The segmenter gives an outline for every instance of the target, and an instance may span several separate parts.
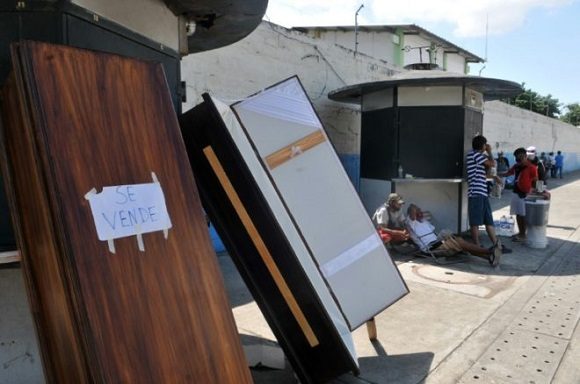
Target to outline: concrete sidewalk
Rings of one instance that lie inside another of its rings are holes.
[[[500,267],[492,268],[484,259],[468,256],[466,262],[442,266],[425,259],[393,254],[411,293],[376,317],[378,340],[370,342],[364,326],[353,332],[361,370],[360,376],[344,375],[332,383],[562,383],[571,384],[580,383],[580,232],[577,227],[580,216],[580,173],[566,175],[566,179],[549,181],[552,198],[548,230],[549,244],[546,249],[532,249],[504,238],[504,244],[513,249],[513,253],[504,255]],[[276,345],[275,339],[227,254],[219,256],[239,330],[244,345],[258,344]],[[297,383],[289,364],[284,370],[252,369],[255,383]],[[502,199],[492,199],[495,218],[509,213],[510,191],[505,191]],[[490,242],[484,234],[484,242]]]

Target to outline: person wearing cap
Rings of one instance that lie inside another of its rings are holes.
[[[484,136],[479,135],[472,138],[472,148],[468,153],[466,157],[466,162],[468,186],[468,212],[471,237],[476,245],[480,246],[479,233],[479,225],[485,225],[486,231],[494,247],[500,248],[501,244],[496,235],[491,208],[489,201],[486,180],[486,170],[495,166],[495,161],[492,154],[491,147]]]
[[[395,243],[400,243],[409,240],[409,234],[405,227],[405,216],[402,208],[404,201],[400,195],[396,193],[392,193],[387,196],[386,202],[379,207],[372,216],[372,220],[375,225],[380,236],[384,243],[394,242]]]

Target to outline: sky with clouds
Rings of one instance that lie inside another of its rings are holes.
[[[521,83],[544,96],[551,95],[566,104],[580,101],[580,0],[407,0],[397,1],[375,0],[270,0],[265,19],[285,27],[325,25],[354,25],[356,10],[363,4],[358,16],[358,25],[415,24],[483,58],[487,57],[486,64],[471,65],[471,74],[500,78]]]

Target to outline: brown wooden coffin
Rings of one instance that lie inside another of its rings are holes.
[[[24,42],[13,46],[14,73],[2,92],[3,128],[3,170],[29,295],[47,380],[53,383],[242,383],[251,382],[215,256],[209,238],[199,199],[161,66],[117,56],[34,42]],[[166,239],[162,231],[142,233],[140,245],[136,236],[118,238],[110,242],[99,240],[89,201],[84,196],[94,188],[98,194],[104,187],[152,183],[153,172],[162,189],[171,225]]]

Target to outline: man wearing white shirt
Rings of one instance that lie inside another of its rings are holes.
[[[438,236],[435,233],[435,227],[425,218],[421,209],[416,204],[410,204],[407,211],[407,218],[406,222],[409,233],[412,240],[421,250],[425,252],[437,250],[445,250],[448,257],[464,251],[476,256],[484,258],[494,267],[499,265],[501,257],[501,251],[499,247],[495,246],[488,249],[464,240],[460,237],[450,234]]]

